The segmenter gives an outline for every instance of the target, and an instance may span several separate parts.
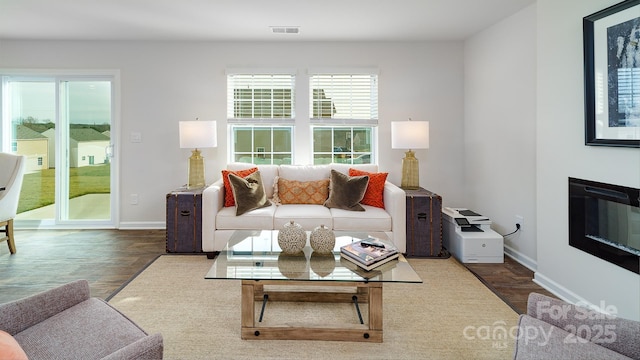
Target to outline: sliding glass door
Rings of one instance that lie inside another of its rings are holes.
[[[114,192],[115,177],[112,168],[114,163],[113,150],[113,79],[107,76],[55,77],[4,76],[2,91],[2,151],[25,155],[27,159],[27,168],[24,179],[16,222],[16,227],[75,227],[80,228],[115,227]]]

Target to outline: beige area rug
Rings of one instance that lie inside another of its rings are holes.
[[[240,335],[240,282],[236,280],[204,280],[205,275],[214,262],[205,256],[189,255],[162,255],[108,301],[150,333],[161,332],[164,339],[165,359],[412,359],[512,359],[514,344],[513,334],[518,315],[455,259],[409,259],[410,263],[423,280],[424,284],[383,284],[383,309],[384,343],[376,343],[276,340],[241,340]],[[268,303],[265,318],[302,316],[357,323],[357,315],[352,304],[322,304]]]

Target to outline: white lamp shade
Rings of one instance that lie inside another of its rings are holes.
[[[216,121],[202,121],[197,120],[193,121],[180,121],[179,124],[180,148],[200,148],[217,147],[217,134]]]
[[[396,122],[391,122],[392,142],[392,149],[429,149],[429,121],[398,121]]]

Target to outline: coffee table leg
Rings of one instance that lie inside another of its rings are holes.
[[[241,323],[243,328],[248,327],[252,328],[255,327],[255,318],[254,295],[254,285],[250,282],[242,281],[241,302]]]
[[[379,284],[379,286],[369,287],[369,328],[372,330],[378,330],[382,331],[383,327],[383,314],[382,291],[382,284]]]

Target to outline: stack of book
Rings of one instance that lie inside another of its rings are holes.
[[[396,247],[389,243],[381,240],[370,237],[341,247],[341,257],[354,263],[360,267],[368,271],[399,257],[399,253]]]

